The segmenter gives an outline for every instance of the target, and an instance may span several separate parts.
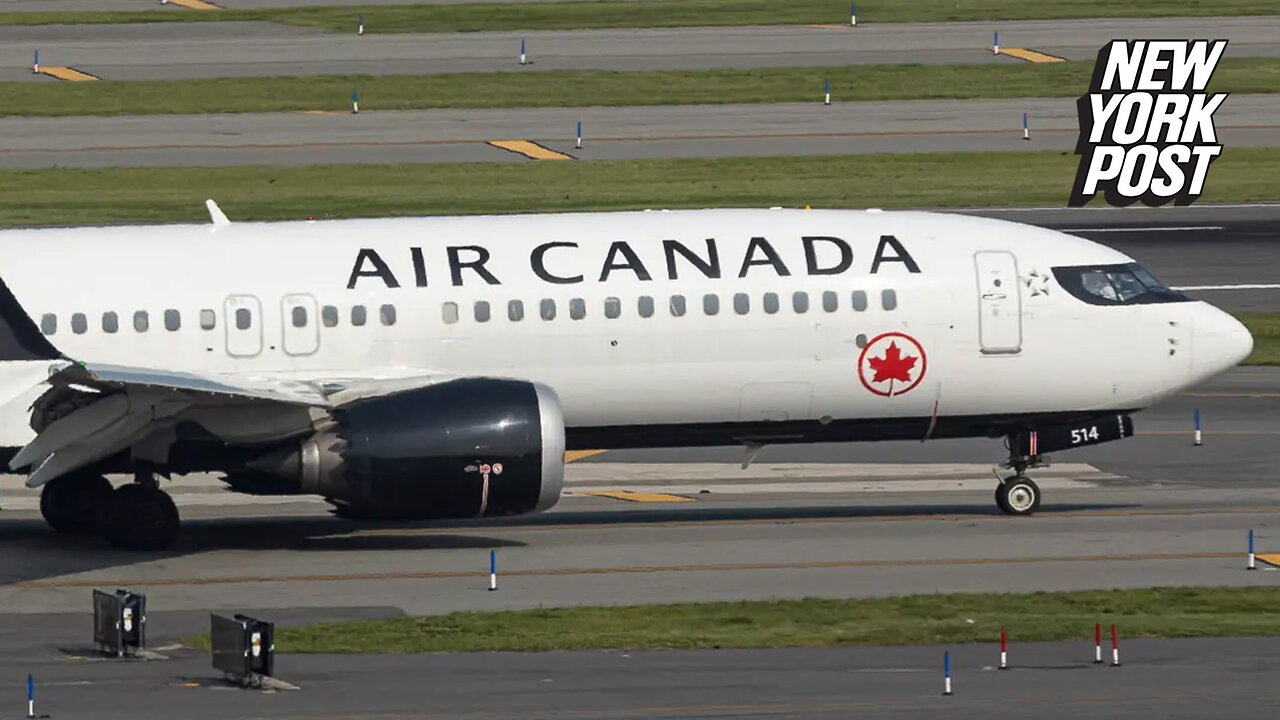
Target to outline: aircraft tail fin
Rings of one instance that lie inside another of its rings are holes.
[[[0,279],[0,361],[35,361],[64,359],[64,357],[41,332],[2,279]]]

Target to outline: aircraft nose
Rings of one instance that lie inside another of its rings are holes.
[[[1233,316],[1214,308],[1213,312],[1197,319],[1194,331],[1192,360],[1194,374],[1203,378],[1215,375],[1237,365],[1250,355],[1253,349],[1253,338],[1247,328]]]

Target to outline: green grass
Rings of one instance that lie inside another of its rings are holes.
[[[142,12],[0,12],[1,25],[31,25],[56,23],[207,22],[238,20],[263,20],[354,33],[357,13],[364,12],[367,32],[427,32],[693,26],[737,26],[763,24],[848,23],[848,3],[843,0],[666,0],[662,2],[599,2],[382,6],[312,7],[207,12],[178,10]],[[1125,3],[1103,0],[862,0],[859,4],[859,23],[1125,17],[1247,15],[1268,15],[1280,12],[1274,0],[1136,0]]]
[[[470,163],[366,165],[319,165],[295,167],[133,168],[18,170],[0,172],[0,225],[58,225],[206,220],[204,199],[214,197],[233,219],[252,220],[589,210],[790,205],[834,208],[1029,205],[1065,206],[1078,158],[1070,153],[1036,152],[945,153],[624,160],[573,162]],[[1202,202],[1248,202],[1280,199],[1280,149],[1227,149],[1211,170]]]
[[[1236,316],[1248,327],[1254,338],[1254,351],[1243,365],[1280,365],[1280,313],[1240,313]]]
[[[1063,97],[1080,95],[1088,86],[1093,62],[1069,62],[1049,64],[967,65],[877,65],[824,68],[781,68],[635,72],[573,71],[470,73],[427,76],[331,76],[220,78],[176,81],[113,81],[86,83],[0,83],[0,115],[52,116],[75,115],[124,115],[348,109],[352,88],[359,88],[362,109],[667,105],[709,103],[759,103],[819,100],[823,81],[830,80],[837,101],[963,98]],[[1280,93],[1280,58],[1224,58],[1214,75],[1210,91],[1236,93]]]
[[[945,644],[995,641],[1002,626],[1014,641],[1092,640],[1094,622],[1117,625],[1125,636],[1158,638],[1280,635],[1280,587],[1182,588],[1018,594],[943,594],[855,600],[818,599],[554,609],[488,613],[472,612],[371,621],[348,621],[277,630],[276,647],[281,652],[320,653],[408,653],[450,651],[537,651],[609,648],[693,648]],[[196,646],[208,648],[207,636],[189,641]]]

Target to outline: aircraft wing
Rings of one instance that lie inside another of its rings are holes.
[[[144,368],[61,361],[52,365],[48,389],[33,403],[31,425],[38,435],[10,460],[10,469],[31,468],[26,483],[33,488],[127,449],[135,458],[163,464],[176,438],[179,423],[194,423],[215,437],[231,445],[270,442],[307,434],[328,411],[359,399],[393,393],[438,382],[450,376],[413,369],[377,379],[361,378],[304,381],[266,376],[203,374]]]

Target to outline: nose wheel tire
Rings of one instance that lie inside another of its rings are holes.
[[[995,494],[996,505],[1005,513],[1012,515],[1031,515],[1037,511],[1041,503],[1041,491],[1035,482],[1024,476],[1016,476],[1003,481],[997,488]]]
[[[103,529],[108,540],[117,547],[133,551],[153,551],[166,549],[171,546],[176,538],[180,523],[177,509],[171,497],[157,488],[138,484],[130,484],[117,489],[112,496],[110,509],[106,516]]]
[[[48,525],[57,532],[71,534],[95,532],[99,530],[113,494],[112,484],[102,475],[66,475],[52,480],[44,485],[40,498],[40,510]]]

